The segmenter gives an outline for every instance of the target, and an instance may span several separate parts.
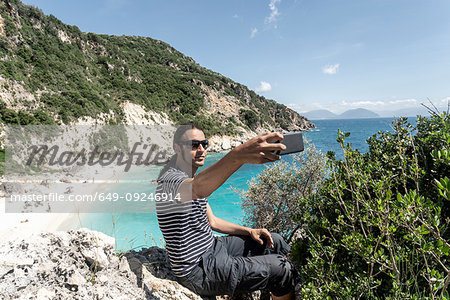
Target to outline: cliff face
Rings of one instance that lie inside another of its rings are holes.
[[[240,97],[233,95],[228,95],[223,85],[217,84],[211,88],[199,80],[194,82],[201,87],[205,101],[205,107],[199,112],[203,115],[218,119],[224,124],[231,121],[236,126],[236,130],[240,133],[248,133],[249,128],[251,132],[262,132],[266,130],[295,131],[304,131],[315,126],[302,116],[288,108],[275,103],[267,102],[272,105],[279,106],[278,109],[268,110],[264,112],[265,114],[261,116],[254,115],[254,119],[252,121],[252,112],[258,113],[260,111],[252,109],[252,98],[249,91],[235,84],[230,84],[230,87],[237,89],[237,93]],[[261,105],[266,103],[261,96],[259,99]],[[257,120],[264,120],[264,123]]]
[[[238,136],[268,130],[305,130],[313,126],[310,122],[285,106],[258,95],[244,86],[199,65],[191,58],[186,56],[164,42],[143,37],[101,35],[81,32],[76,26],[68,26],[53,16],[46,16],[39,9],[22,4],[19,0],[0,0],[0,121],[9,124],[35,124],[52,122],[69,124],[92,123],[108,124],[125,123],[143,124],[163,122],[175,124],[184,120],[192,120],[204,127],[208,135],[223,135]],[[136,115],[136,109],[144,112]]]

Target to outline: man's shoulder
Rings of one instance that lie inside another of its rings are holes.
[[[189,178],[188,174],[181,170],[173,167],[170,167],[159,177],[158,182],[158,183],[169,182],[184,180]]]

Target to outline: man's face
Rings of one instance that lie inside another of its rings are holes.
[[[181,145],[182,156],[184,160],[188,163],[190,163],[186,160],[190,159],[192,163],[192,168],[197,168],[203,166],[207,153],[206,149],[200,144],[197,148],[188,143]],[[194,140],[201,141],[205,140],[205,136],[202,130],[194,128],[186,131],[182,137],[182,141],[190,141]]]

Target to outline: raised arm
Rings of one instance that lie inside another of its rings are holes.
[[[285,145],[278,143],[274,144],[270,142],[274,140],[282,140],[283,136],[279,133],[264,133],[233,149],[217,162],[199,173],[193,178],[187,179],[183,182],[178,190],[182,202],[189,201],[193,199],[208,197],[217,189],[237,170],[245,163],[260,164],[276,161],[281,158],[277,155],[273,154],[272,151],[285,150]]]

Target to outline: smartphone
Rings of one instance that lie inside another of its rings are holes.
[[[304,150],[304,146],[302,134],[301,132],[296,132],[292,133],[284,134],[283,137],[284,137],[282,143],[286,146],[286,150],[280,150],[273,152],[278,155],[282,155],[300,152]],[[279,139],[272,142],[273,143],[280,143]]]

